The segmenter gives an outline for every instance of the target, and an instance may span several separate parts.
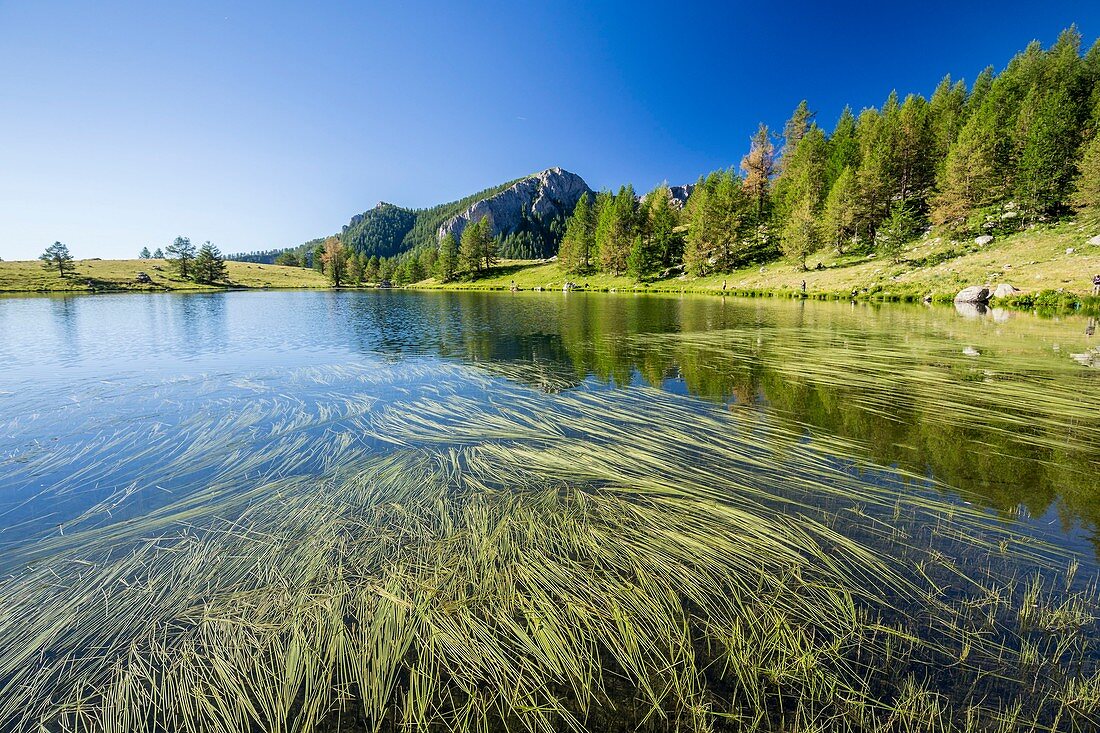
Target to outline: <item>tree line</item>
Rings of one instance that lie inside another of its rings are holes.
[[[807,102],[800,103],[778,137],[762,123],[738,169],[729,168],[700,177],[682,210],[674,204],[666,183],[639,200],[630,186],[582,199],[567,222],[558,256],[567,273],[607,272],[643,278],[681,268],[693,275],[717,274],[784,255],[805,270],[808,256],[819,250],[877,252],[897,258],[905,244],[931,227],[953,238],[1010,231],[1080,211],[1100,213],[1100,41],[1082,56],[1080,34],[1071,27],[1046,51],[1034,41],[999,74],[987,67],[970,86],[946,76],[931,96],[890,94],[881,108],[866,108],[857,115],[846,107],[830,133],[819,126]]]

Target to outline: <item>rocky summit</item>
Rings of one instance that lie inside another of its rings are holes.
[[[450,218],[440,226],[437,233],[440,239],[449,234],[453,234],[456,240],[461,238],[462,232],[469,223],[487,217],[494,236],[503,236],[524,229],[529,223],[548,222],[553,219],[569,217],[580,197],[592,191],[580,176],[558,167],[553,167],[522,179],[505,189],[472,204],[464,211]]]

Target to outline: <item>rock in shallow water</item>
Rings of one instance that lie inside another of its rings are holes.
[[[959,292],[954,298],[954,302],[959,303],[987,303],[991,295],[989,289],[983,286],[970,286]]]

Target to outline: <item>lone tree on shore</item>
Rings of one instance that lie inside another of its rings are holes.
[[[39,258],[43,264],[43,268],[47,270],[51,270],[56,268],[61,277],[65,277],[66,273],[75,271],[74,261],[66,245],[56,240],[52,245],[49,246]]]
[[[228,271],[223,257],[219,249],[207,241],[198,251],[192,267],[195,282],[203,284],[209,284],[228,281]]]
[[[196,256],[196,249],[188,237],[177,237],[172,244],[166,248],[168,257],[174,264],[178,274],[182,278],[187,279],[191,277],[193,268],[192,264]]]
[[[339,287],[347,278],[347,264],[348,254],[346,249],[337,236],[330,236],[324,241],[321,256],[324,272],[335,287]]]

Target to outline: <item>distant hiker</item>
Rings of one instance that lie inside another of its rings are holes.
[[[1100,296],[1100,274],[1095,274],[1092,280],[1093,286],[1093,296]]]
[[[726,291],[727,287],[727,283],[726,280],[723,280],[722,287],[722,291]]]
[[[804,295],[806,292],[807,286],[805,281],[804,279],[801,283],[801,291]]]
[[[510,290],[515,293],[518,289],[514,280],[513,279],[510,283]]]

